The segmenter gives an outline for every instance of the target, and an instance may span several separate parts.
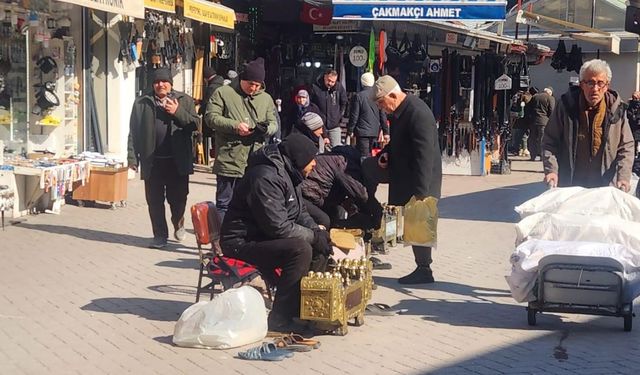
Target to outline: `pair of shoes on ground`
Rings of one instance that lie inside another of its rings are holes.
[[[259,346],[238,353],[238,357],[242,359],[249,360],[279,361],[293,357],[293,352],[307,352],[319,348],[320,342],[316,340],[306,339],[299,335],[295,334],[291,334],[274,338],[273,342],[264,342]]]
[[[406,285],[422,284],[426,284],[433,283],[435,281],[433,277],[432,270],[428,267],[422,266],[418,266],[413,272],[405,276],[398,279],[398,283]]]

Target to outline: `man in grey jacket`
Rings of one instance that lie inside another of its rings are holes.
[[[545,177],[544,181],[552,187],[561,186],[581,186],[589,188],[612,185],[626,192],[630,189],[632,167],[634,155],[634,141],[621,99],[617,93],[608,88],[613,74],[608,64],[604,60],[594,59],[584,63],[580,70],[580,86],[572,88],[560,98],[545,130],[543,141],[543,161]]]

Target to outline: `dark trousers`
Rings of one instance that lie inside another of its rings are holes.
[[[315,222],[316,224],[324,226],[327,229],[331,228],[331,220],[328,214],[319,207],[315,205],[309,200],[303,198],[304,203],[307,210],[309,214]]]
[[[383,169],[378,166],[377,161],[377,157],[370,157],[362,161],[362,172],[365,185],[370,196],[374,196],[377,189],[377,185],[380,183],[389,183],[389,178],[388,169]],[[417,266],[425,267],[429,267],[432,262],[432,247],[416,246],[412,246],[415,261]]]
[[[221,222],[223,221],[225,213],[227,211],[233,196],[233,191],[236,184],[239,178],[216,175],[216,207],[220,216]]]
[[[377,137],[365,137],[357,136],[356,139],[356,147],[359,152],[360,152],[362,158],[363,157],[370,157],[373,146],[377,139]]]
[[[270,275],[277,268],[281,268],[282,272],[276,284],[277,288],[272,312],[280,316],[289,318],[300,316],[300,281],[310,270],[312,258],[312,249],[310,244],[303,239],[295,238],[288,239],[281,239],[246,243],[230,254],[225,253],[226,256],[236,258],[253,264],[264,274]]]
[[[145,182],[145,195],[152,226],[154,238],[168,239],[168,228],[165,215],[165,198],[169,205],[171,213],[171,222],[176,229],[184,216],[189,190],[189,175],[179,175],[173,159],[169,158],[166,159],[155,159],[149,178]]]
[[[544,133],[545,126],[531,126],[529,139],[528,142],[528,148],[530,155],[531,160],[533,160],[538,156],[542,157],[542,141]]]

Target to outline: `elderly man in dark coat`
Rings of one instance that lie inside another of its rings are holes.
[[[440,198],[441,193],[442,175],[441,154],[438,142],[436,123],[432,111],[419,97],[405,94],[392,76],[383,76],[376,81],[372,93],[373,99],[381,110],[391,114],[390,123],[391,141],[377,157],[365,159],[362,167],[366,185],[370,196],[374,195],[378,182],[389,182],[389,205],[404,206],[414,195],[418,200],[429,196]],[[412,246],[417,267],[411,274],[398,279],[400,284],[418,284],[435,282],[430,268],[432,247]]]
[[[185,238],[184,217],[189,189],[189,175],[193,173],[192,135],[197,129],[196,125],[197,117],[193,99],[184,93],[172,89],[173,80],[170,70],[162,67],[153,73],[153,91],[137,98],[133,105],[130,121],[130,131],[128,141],[128,164],[130,168],[137,171],[141,166],[141,178],[145,183],[145,194],[152,226],[154,238],[149,247],[162,248],[167,245],[168,229],[165,214],[165,197],[169,204],[175,239],[180,241]]]

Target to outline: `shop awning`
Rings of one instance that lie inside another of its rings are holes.
[[[60,1],[77,5],[92,9],[138,18],[144,18],[145,15],[144,10],[144,0],[57,0]]]
[[[144,6],[145,8],[164,12],[169,13],[175,13],[176,1],[174,0],[144,0]]]
[[[184,16],[191,19],[205,23],[229,29],[234,29],[236,19],[234,10],[219,4],[207,2],[202,0],[184,0]]]
[[[507,0],[380,0],[376,1],[364,0],[334,0],[333,19],[393,20],[401,21],[418,20],[463,20],[486,21],[505,21]]]

